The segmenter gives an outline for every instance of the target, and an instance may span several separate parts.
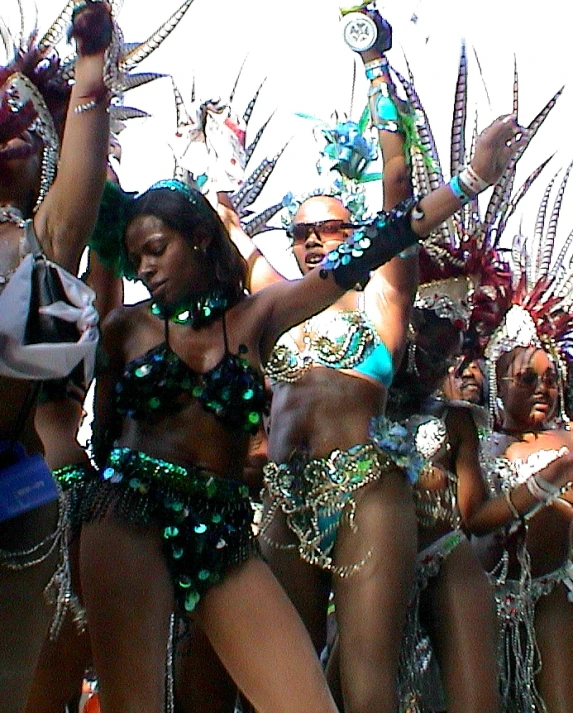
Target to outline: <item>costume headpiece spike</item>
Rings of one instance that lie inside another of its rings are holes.
[[[561,88],[547,103],[538,114],[526,128],[528,133],[526,139],[516,153],[511,158],[503,174],[496,184],[486,211],[485,223],[493,230],[495,219],[501,208],[509,202],[514,182],[517,163],[543,123],[555,105],[564,88]],[[499,233],[495,238],[499,240]]]
[[[512,111],[513,115],[518,116],[519,108],[519,82],[518,75],[517,58],[514,53],[513,62],[513,92]]]
[[[253,140],[246,148],[246,162],[248,163],[251,158],[253,153],[256,148],[266,129],[271,120],[274,116],[274,111],[265,121],[259,129],[256,134]]]
[[[533,250],[537,256],[537,264],[539,268],[541,264],[541,244],[545,227],[546,216],[550,197],[557,175],[557,173],[549,182],[545,189],[537,212],[533,240]]]
[[[455,93],[454,110],[451,132],[451,141],[450,170],[452,175],[458,174],[467,162],[465,141],[467,116],[468,66],[465,45],[465,43],[462,43]]]
[[[173,14],[151,35],[134,49],[123,55],[120,63],[121,69],[125,72],[130,72],[158,48],[173,31],[177,26],[192,5],[195,0],[185,0]]]
[[[248,124],[261,91],[266,82],[266,77],[260,84],[258,88],[253,96],[249,102],[243,114],[243,120],[246,126]]]
[[[535,181],[552,158],[552,156],[550,156],[531,173],[520,187],[514,194],[500,216],[495,233],[492,237],[494,240],[497,234],[502,235],[509,219],[515,212],[517,206]]]
[[[571,162],[565,172],[561,181],[549,220],[547,231],[547,237],[544,242],[542,251],[540,252],[541,258],[538,274],[538,278],[543,277],[547,277],[551,263],[555,241],[560,211],[562,205],[564,193],[573,165]]]
[[[243,59],[236,77],[232,88],[229,94],[229,103],[231,104],[234,100],[236,91],[246,63],[248,58],[247,54]]]
[[[48,30],[41,38],[38,42],[38,45],[41,49],[46,48],[52,48],[59,43],[61,39],[65,36],[67,30],[70,24],[74,8],[76,4],[76,0],[69,0],[66,4],[55,20],[53,21]]]

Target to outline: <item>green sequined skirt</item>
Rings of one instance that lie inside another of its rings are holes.
[[[52,471],[53,476],[60,486],[65,497],[70,527],[70,539],[73,540],[79,536],[81,525],[80,511],[82,506],[86,484],[98,478],[97,471],[87,463],[85,464],[72,464],[57,468]]]
[[[222,579],[229,568],[247,560],[258,549],[252,528],[253,512],[249,499],[248,487],[240,482],[219,477],[203,469],[179,466],[127,448],[116,448],[112,452],[97,481],[88,485],[82,510],[82,519],[87,522],[100,518],[111,508],[116,516],[137,526],[158,525],[162,531],[164,553],[174,586],[176,601],[187,612],[192,611],[209,587]]]

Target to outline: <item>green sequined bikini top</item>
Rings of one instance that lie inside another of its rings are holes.
[[[222,320],[225,345],[225,352],[220,362],[206,373],[194,372],[170,347],[167,340],[150,349],[144,354],[128,363],[121,378],[116,385],[116,406],[119,413],[135,420],[158,420],[165,416],[179,412],[186,406],[189,397],[198,399],[204,409],[213,414],[232,431],[256,433],[261,422],[265,399],[262,375],[240,355],[231,353],[228,348],[224,315]]]

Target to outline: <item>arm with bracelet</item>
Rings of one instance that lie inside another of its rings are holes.
[[[408,108],[403,101],[399,104],[386,53],[392,47],[392,27],[377,12],[372,20],[370,14],[366,17],[376,26],[376,42],[366,50],[359,52],[369,84],[368,100],[372,123],[378,132],[378,139],[383,161],[383,210],[389,211],[402,202],[412,200],[413,194],[404,128],[400,117]],[[375,295],[377,329],[383,341],[392,354],[395,365],[399,364],[403,353],[410,314],[418,283],[418,243],[416,242],[373,273],[366,289]],[[348,23],[345,27],[348,36]]]
[[[554,506],[566,508],[573,513],[573,506],[561,497],[572,487],[573,461],[573,454],[566,452],[537,473],[530,476],[524,482],[517,486],[507,490],[500,496],[487,500],[468,522],[468,527],[473,534],[480,536],[488,534],[517,521],[526,522],[544,507]]]

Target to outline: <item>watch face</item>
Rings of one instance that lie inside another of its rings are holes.
[[[343,21],[343,37],[348,46],[353,50],[357,52],[362,52],[371,48],[376,41],[378,32],[376,24],[368,15],[358,12],[353,12],[344,16]]]

